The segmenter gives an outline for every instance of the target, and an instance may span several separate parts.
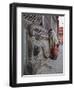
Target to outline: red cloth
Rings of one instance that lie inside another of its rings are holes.
[[[53,59],[57,59],[59,52],[59,45],[57,44],[58,45],[54,45],[50,50],[50,58]]]

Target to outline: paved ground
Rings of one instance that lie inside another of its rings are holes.
[[[63,71],[63,46],[61,44],[59,48],[60,48],[60,50],[59,55],[57,59],[58,60],[53,60],[49,59],[47,63],[49,65],[45,65],[42,67],[41,68],[37,73],[38,74],[51,74],[62,73]]]

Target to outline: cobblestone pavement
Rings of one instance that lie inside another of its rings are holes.
[[[60,47],[60,50],[59,55],[57,59],[58,60],[53,60],[49,59],[47,63],[48,64],[43,66],[38,70],[37,74],[50,74],[63,73],[63,45],[60,45],[59,49]]]

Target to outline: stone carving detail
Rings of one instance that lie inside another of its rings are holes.
[[[45,16],[36,14],[24,14],[23,18],[24,24],[24,28],[26,28],[27,40],[27,45],[28,51],[27,55],[28,53],[27,64],[27,74],[36,74],[41,73],[40,70],[40,68],[48,66],[47,65],[49,60],[50,52],[49,37],[49,31],[51,24],[51,20],[50,22],[51,18],[54,19],[51,17],[50,18],[50,14],[49,16]],[[57,23],[58,22],[53,22],[56,23],[55,25],[55,27]],[[47,21],[48,19],[49,21]],[[49,26],[46,26],[47,25]]]

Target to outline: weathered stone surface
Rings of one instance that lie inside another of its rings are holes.
[[[56,16],[48,15],[31,14],[23,14],[23,27],[22,32],[23,38],[22,43],[23,41],[22,45],[23,43],[23,50],[22,48],[23,54],[22,52],[23,56],[22,54],[23,58],[22,57],[23,61],[22,66],[23,64],[23,71],[22,69],[23,74],[29,74],[27,75],[36,74],[46,74],[61,73],[63,72],[63,65],[62,50],[57,59],[58,60],[53,61],[49,58],[50,54],[50,50],[49,45],[50,47],[49,43],[50,45],[49,41],[49,37],[48,32],[51,27],[55,32],[57,29],[57,21]]]

